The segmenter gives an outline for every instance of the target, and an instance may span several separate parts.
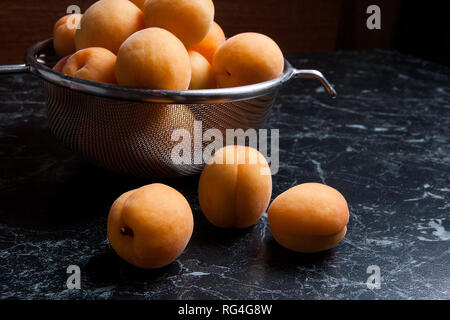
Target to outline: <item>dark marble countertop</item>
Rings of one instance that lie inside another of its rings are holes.
[[[58,144],[47,129],[44,96],[40,81],[32,75],[0,75],[0,298],[41,299],[105,299],[109,298],[170,299],[450,299],[450,72],[448,68],[394,52],[373,51],[288,56],[294,66],[321,70],[336,87],[339,97],[331,100],[315,80],[293,80],[282,88],[266,127],[280,129],[280,170],[273,178],[273,198],[293,185],[310,181],[323,182],[340,190],[349,202],[350,218],[347,237],[335,248],[321,253],[306,255],[289,252],[278,245],[271,236],[266,215],[253,227],[245,230],[220,230],[208,223],[199,210],[197,195],[198,176],[164,181],[182,192],[190,202],[195,216],[195,229],[189,246],[176,262],[157,270],[140,270],[122,261],[111,249],[106,238],[106,220],[109,208],[114,199],[125,191],[154,181],[123,177],[92,166]],[[81,290],[68,290],[66,268],[74,264],[81,267]],[[366,284],[369,274],[366,269],[372,265],[379,266],[381,278],[380,289],[369,289]]]

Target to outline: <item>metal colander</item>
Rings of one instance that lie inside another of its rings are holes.
[[[0,66],[0,73],[25,72],[31,71],[42,79],[45,91],[49,130],[64,145],[98,166],[124,174],[139,177],[163,178],[196,174],[203,168],[203,162],[199,161],[189,164],[174,164],[171,155],[173,149],[181,140],[176,141],[172,140],[172,132],[176,129],[183,129],[190,134],[192,140],[185,142],[191,151],[191,160],[195,159],[193,139],[195,132],[194,121],[201,121],[201,134],[209,129],[217,129],[225,133],[226,129],[257,129],[263,126],[270,112],[279,88],[294,76],[317,78],[331,95],[336,95],[334,90],[320,72],[313,70],[296,70],[286,60],[283,74],[277,79],[253,85],[232,88],[182,91],[134,89],[88,81],[63,75],[50,69],[58,61],[53,51],[52,39],[48,39],[31,46],[28,50],[23,65]]]

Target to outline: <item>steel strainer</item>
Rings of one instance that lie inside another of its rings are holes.
[[[187,150],[191,150],[190,158],[194,160],[194,121],[201,121],[202,132],[213,128],[225,133],[225,129],[238,129],[261,128],[267,119],[279,89],[284,83],[294,77],[311,77],[319,80],[330,95],[335,96],[335,91],[320,72],[313,70],[299,70],[292,67],[286,59],[283,74],[277,79],[252,85],[232,88],[182,91],[134,89],[88,81],[63,75],[50,69],[58,61],[53,51],[52,38],[37,43],[28,49],[25,59],[25,64],[0,66],[0,73],[30,72],[41,77],[45,91],[49,130],[64,145],[98,166],[127,175],[139,177],[163,178],[196,174],[202,169],[203,164],[177,164],[172,161],[172,150],[181,140],[172,140],[172,132],[176,129],[184,129],[192,138]]]

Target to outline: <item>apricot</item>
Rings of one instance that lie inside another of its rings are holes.
[[[67,60],[70,56],[71,55],[68,55],[64,57],[59,60],[52,69],[56,71],[61,73],[62,72],[62,68],[63,68]]]
[[[236,35],[225,41],[217,50],[214,56],[212,65],[216,75],[217,86],[221,88],[248,85],[270,80],[278,77],[282,74],[284,66],[284,60],[282,52],[276,43],[270,38],[262,34],[249,32]]]
[[[221,27],[214,21],[208,33],[204,39],[200,42],[189,49],[196,51],[200,53],[212,64],[214,54],[220,45],[225,42],[226,38],[224,33]]]
[[[187,48],[203,40],[207,34],[213,22],[214,16],[214,6],[212,0],[148,0],[144,6],[144,18],[146,27],[159,27],[168,30],[181,40]]]
[[[235,146],[231,145],[220,149],[213,155],[204,168],[199,181],[198,192],[200,206],[206,218],[217,227],[228,228],[234,227],[239,228],[245,228],[250,226],[258,221],[266,209],[269,203],[272,191],[272,181],[268,164],[263,155],[255,149],[244,146]]]
[[[345,236],[347,229],[347,225],[349,218],[349,211],[347,203],[344,197],[334,188],[318,183],[304,183],[291,188],[281,194],[273,201],[268,210],[268,219],[271,231],[274,238],[280,245],[293,251],[306,253],[327,250],[337,245]]]
[[[83,49],[78,51],[66,59],[64,58],[54,66],[54,70],[59,70],[63,73],[69,76],[94,81],[113,84],[116,84],[115,73],[116,56],[110,51],[104,48],[94,47]]]
[[[80,29],[77,29],[75,39],[76,49],[78,50],[89,47],[102,47],[108,49],[117,55],[120,46],[128,37],[137,31],[144,28],[143,13],[138,7],[129,1],[125,0],[100,0],[89,7],[84,14],[80,22]]]
[[[80,14],[72,14],[61,17],[56,23],[53,29],[53,44],[55,52],[59,57],[62,57],[73,53],[76,51],[75,44],[75,34],[77,30],[77,26],[79,25],[82,15]]]
[[[191,78],[191,68],[189,55],[182,42],[169,32],[160,28],[148,28],[137,32],[128,38],[119,49],[116,66],[116,76],[119,84],[123,86],[130,87],[148,89],[185,90],[189,87],[189,83]]]
[[[119,256],[128,262],[140,268],[157,268],[165,266],[176,260],[184,250],[190,239],[193,229],[193,216],[189,204],[183,195],[176,190],[164,184],[154,183],[122,194],[113,204],[108,215],[107,228],[107,233],[110,244]]]
[[[190,50],[188,51],[191,65],[191,80],[189,85],[189,89],[206,89],[215,88],[215,80],[213,71],[211,66],[209,62],[199,53],[195,51]]]

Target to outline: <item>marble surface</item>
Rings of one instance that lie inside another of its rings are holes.
[[[254,227],[243,230],[220,230],[209,224],[200,212],[196,192],[198,177],[193,177],[163,181],[184,193],[192,205],[195,218],[195,229],[190,244],[177,262],[158,270],[139,270],[120,260],[111,249],[106,238],[106,218],[111,203],[122,192],[153,181],[122,177],[92,166],[59,145],[47,130],[43,90],[39,80],[31,75],[0,75],[0,298],[41,299],[381,299],[450,299],[450,85],[448,68],[394,52],[373,51],[360,53],[350,52],[288,56],[295,67],[320,69],[336,87],[340,97],[332,101],[315,80],[293,80],[282,89],[266,127],[280,129],[280,171],[273,177],[274,197],[293,185],[309,181],[323,182],[340,190],[348,200],[350,211],[348,234],[338,247],[318,254],[305,255],[292,253],[279,246],[272,238],[265,215]],[[73,264],[81,267],[81,290],[69,290],[66,286],[66,267]],[[370,264],[379,266],[381,274],[381,289],[369,289],[366,284]]]

